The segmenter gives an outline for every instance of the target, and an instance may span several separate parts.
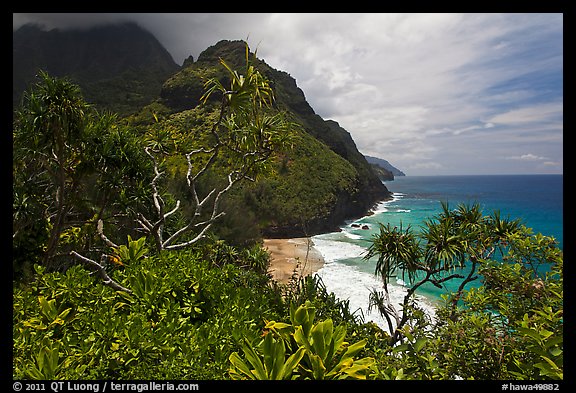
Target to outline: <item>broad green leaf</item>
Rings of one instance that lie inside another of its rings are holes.
[[[55,314],[54,313],[54,306],[55,300],[53,299],[49,301],[48,301],[42,296],[38,296],[38,300],[40,304],[42,314],[48,319],[52,320],[57,315]]]
[[[545,339],[549,338],[552,334],[553,336],[553,332],[551,332],[545,329],[541,329],[539,333],[542,338]]]
[[[249,366],[241,359],[237,352],[233,352],[229,357],[229,360],[233,367],[241,372],[246,376],[249,378],[254,379],[254,376],[250,370]]]
[[[41,348],[36,356],[36,362],[38,366],[38,370],[42,370],[44,369],[45,359],[45,353],[44,348]]]
[[[30,369],[26,370],[26,374],[32,379],[37,380],[43,380],[48,379],[35,367],[31,367]]]
[[[332,333],[332,321],[330,318],[325,321],[317,323],[312,329],[311,332],[312,343],[311,344],[315,354],[317,354],[325,363],[328,348]]]
[[[255,369],[251,371],[257,379],[262,380],[266,380],[268,376],[266,372],[265,368],[258,355],[254,350],[250,344],[247,342],[242,348],[247,360]]]
[[[295,331],[293,335],[294,339],[299,346],[304,346],[307,350],[312,352],[312,350],[308,339],[304,333],[302,326],[297,326]]]
[[[374,358],[365,358],[360,360],[355,361],[353,365],[344,369],[343,372],[346,376],[356,379],[365,380],[370,369],[374,363]]]
[[[346,331],[346,327],[343,325],[338,325],[334,330],[333,336],[333,340],[334,346],[333,353],[337,353],[339,352],[341,347],[345,344]]]
[[[363,339],[349,346],[346,351],[342,358],[353,357],[360,351],[365,347],[367,340]]]
[[[427,340],[426,338],[418,338],[414,344],[414,348],[415,352],[419,352],[426,344]]]
[[[291,376],[294,370],[298,365],[305,354],[307,350],[303,347],[299,347],[299,349],[287,359],[283,367],[283,372],[280,379],[286,379]]]
[[[320,380],[324,379],[325,374],[326,372],[326,368],[322,361],[322,359],[317,355],[308,353],[308,357],[310,361],[313,375],[313,379]]]
[[[58,317],[52,321],[50,325],[50,326],[55,325],[63,325],[65,321],[62,319]]]
[[[338,376],[345,370],[349,368],[354,364],[354,360],[352,358],[348,358],[342,357],[338,363],[330,370],[326,376],[328,378],[333,378]]]
[[[270,378],[275,380],[279,379],[283,379],[283,369],[285,362],[285,348],[284,341],[281,339],[277,341],[274,340],[274,346],[273,344],[274,354],[274,363],[270,373],[269,374]]]
[[[292,326],[293,325],[281,322],[269,321],[265,326],[266,329],[279,330],[281,330]]]
[[[275,379],[274,377],[276,366],[279,360],[282,365],[284,358],[285,348],[283,347],[283,343],[281,340],[281,345],[277,345],[274,339],[272,334],[267,334],[263,341],[262,346],[262,350],[263,354],[265,374],[271,379]]]
[[[55,345],[53,348],[47,349],[46,353],[47,359],[50,369],[50,371],[51,375],[55,375],[57,367],[58,367],[59,359],[59,346]]]
[[[549,350],[549,351],[552,356],[556,357],[560,356],[563,352],[563,350],[559,348],[553,348]]]
[[[393,351],[396,352],[405,352],[409,350],[409,345],[405,343],[403,344],[401,344],[394,347]]]
[[[29,327],[35,329],[41,330],[45,330],[47,327],[40,319],[36,318],[31,318],[31,319],[24,321],[23,324],[25,327]]]
[[[533,365],[541,370],[541,374],[552,378],[559,379],[557,378],[563,379],[563,371],[551,360],[544,356],[540,357],[546,362],[540,362]]]

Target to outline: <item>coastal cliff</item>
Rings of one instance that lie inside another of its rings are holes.
[[[290,119],[299,125],[293,147],[277,155],[274,171],[254,184],[246,186],[237,201],[248,216],[253,215],[264,237],[275,238],[307,236],[334,230],[346,220],[364,215],[378,202],[389,198],[391,194],[362,154],[358,150],[350,134],[335,121],[324,119],[316,114],[305,98],[304,92],[297,86],[295,79],[285,72],[274,69],[259,58],[252,62],[258,70],[269,79],[275,95],[275,108],[289,114]],[[162,88],[159,101],[173,113],[189,113],[196,109],[203,91],[203,83],[206,78],[224,78],[218,69],[219,58],[236,69],[245,65],[246,45],[243,41],[221,41],[200,54],[196,62],[189,58],[184,67],[165,82]]]

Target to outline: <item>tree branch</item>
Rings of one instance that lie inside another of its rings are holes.
[[[104,285],[108,286],[117,291],[127,292],[128,293],[132,293],[132,291],[124,287],[112,279],[107,273],[103,265],[81,255],[74,251],[71,251],[70,254],[74,256],[83,262],[94,268],[96,273],[97,273],[103,281]],[[102,258],[106,258],[106,254],[102,254]]]
[[[103,220],[101,219],[99,219],[97,225],[97,231],[100,236],[106,245],[107,245],[112,248],[117,248],[120,247],[111,241],[104,235],[103,230]]]

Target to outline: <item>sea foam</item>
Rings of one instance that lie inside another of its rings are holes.
[[[318,235],[313,237],[314,248],[316,248],[322,255],[326,263],[327,262],[331,262],[359,257],[363,256],[366,251],[366,249],[356,244],[343,241],[334,240],[327,238],[327,235]],[[341,233],[336,233],[334,234],[338,235]]]
[[[388,207],[389,207],[390,204],[395,202],[403,198],[405,195],[404,193],[396,192],[394,192],[391,199],[378,203],[371,211],[371,214],[378,214],[383,213],[389,211]]]
[[[337,234],[318,235],[313,237],[314,247],[323,255],[325,262],[324,266],[315,273],[322,279],[328,291],[333,293],[339,299],[349,301],[349,307],[352,312],[360,310],[366,322],[372,321],[384,330],[388,331],[388,326],[386,321],[376,310],[368,311],[369,296],[372,290],[383,291],[383,282],[373,274],[362,271],[356,266],[344,263],[345,260],[360,257],[365,254],[366,249],[356,244],[326,238]],[[389,299],[396,310],[401,312],[401,305],[407,292],[401,280],[391,282],[388,286]],[[431,317],[435,316],[434,306],[426,299],[421,296],[416,296],[418,305]]]

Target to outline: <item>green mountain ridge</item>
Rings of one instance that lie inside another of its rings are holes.
[[[298,135],[300,143],[290,151],[283,154],[282,159],[287,165],[279,162],[276,174],[270,178],[262,180],[256,189],[271,192],[260,201],[271,199],[278,202],[276,211],[271,211],[262,232],[268,237],[287,237],[309,235],[337,229],[344,220],[363,215],[377,202],[389,197],[390,193],[357,148],[350,134],[335,121],[321,119],[307,102],[303,92],[289,74],[274,69],[258,58],[254,64],[270,81],[275,93],[277,109],[287,111],[305,132]],[[195,109],[203,92],[203,81],[212,77],[221,78],[217,66],[220,58],[233,67],[240,67],[245,61],[246,44],[242,41],[231,41],[223,40],[201,53],[196,62],[188,61],[186,66],[167,80],[164,84],[158,102],[167,107],[171,114]],[[262,215],[270,204],[255,203],[254,208]]]

